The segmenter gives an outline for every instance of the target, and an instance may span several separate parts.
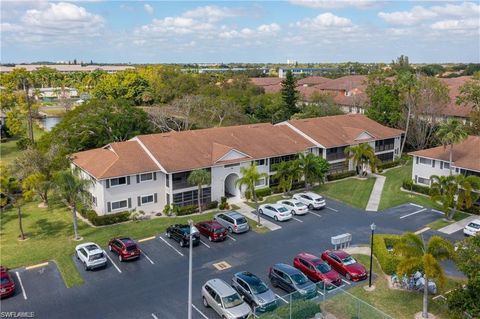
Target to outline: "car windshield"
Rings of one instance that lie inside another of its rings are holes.
[[[472,222],[468,224],[468,228],[469,227],[476,229],[480,229],[480,224],[477,224]]]
[[[261,294],[269,290],[269,288],[261,281],[256,282],[258,283],[252,284],[250,286],[251,288],[253,293],[256,294]]]
[[[223,304],[226,309],[235,307],[243,303],[243,301],[237,293],[236,293],[229,296],[225,297],[222,298],[223,302]]]
[[[89,258],[90,261],[99,260],[97,259],[102,259],[104,257],[103,253],[96,253],[98,254],[91,255]]]
[[[279,207],[277,210],[280,212],[286,212],[289,210],[284,207]]]
[[[315,201],[318,202],[322,201],[324,199],[320,197],[319,198],[315,198]]]
[[[8,284],[10,282],[9,278],[5,276],[6,277],[1,277],[0,282],[1,285]]]
[[[319,263],[321,264],[316,265],[316,269],[320,271],[320,272],[324,274],[329,272],[330,270],[331,272],[331,268],[328,264],[324,263]]]
[[[216,228],[218,229],[214,229],[214,233],[219,234],[224,232],[226,230],[223,228]]]
[[[129,251],[133,251],[137,249],[137,246],[135,245],[130,245],[126,247],[126,250]]]
[[[296,274],[294,274],[290,276],[294,282],[295,283],[299,285],[305,284],[307,281],[307,280],[306,276],[300,273]]]
[[[349,256],[347,257],[343,259],[342,258],[342,263],[345,265],[351,265],[356,263],[356,261],[353,257]]]
[[[305,207],[306,205],[302,203],[299,202],[295,204],[295,206],[300,207]]]
[[[247,223],[246,219],[243,217],[239,217],[241,218],[236,218],[237,224],[243,224]]]

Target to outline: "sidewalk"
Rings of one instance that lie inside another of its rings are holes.
[[[241,208],[237,210],[239,211],[239,212],[249,218],[255,221],[257,221],[257,216],[253,208],[249,206],[243,202],[235,202],[237,203],[233,203]],[[260,220],[262,225],[269,229],[269,230],[273,231],[281,229],[282,227],[277,225],[274,223],[261,217]]]
[[[444,227],[438,230],[440,232],[447,234],[451,234],[458,231],[462,229],[473,220],[479,218],[478,215],[473,215],[464,219]]]
[[[376,179],[374,186],[370,195],[370,196],[366,209],[366,211],[378,211],[378,210],[384,185],[386,179],[385,176],[374,174],[372,174]]]

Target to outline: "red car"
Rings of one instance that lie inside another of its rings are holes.
[[[140,257],[140,251],[138,248],[136,243],[131,239],[127,237],[123,237],[121,238],[114,238],[109,242],[108,247],[110,251],[116,253],[118,256],[119,261],[134,259]]]
[[[216,221],[204,221],[196,224],[195,226],[201,234],[207,237],[208,237],[209,241],[222,241],[226,239],[227,237],[227,229],[221,225],[221,224]]]
[[[8,297],[13,295],[15,291],[15,283],[13,279],[8,271],[8,269],[2,266],[0,266],[0,298],[3,298]]]
[[[326,261],[329,265],[339,273],[345,276],[349,280],[356,281],[363,280],[367,278],[367,272],[364,266],[356,261],[352,256],[345,252],[340,250],[334,251],[327,250],[322,253],[321,258]]]
[[[318,257],[308,253],[300,253],[294,258],[293,262],[293,266],[303,272],[308,278],[314,282],[329,282],[337,286],[341,286],[342,282],[340,275],[334,270],[324,261]]]

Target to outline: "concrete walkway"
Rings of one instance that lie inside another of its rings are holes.
[[[479,218],[479,216],[477,215],[473,215],[471,216],[459,221],[444,227],[438,230],[440,232],[447,234],[451,234],[458,231],[462,229],[468,224],[472,221]]]
[[[373,175],[376,179],[374,186],[370,195],[370,196],[366,209],[368,211],[378,211],[378,209],[380,202],[381,196],[386,178],[385,177],[385,176],[374,174]]]
[[[243,202],[235,202],[234,204],[240,207],[240,209],[238,209],[238,212],[255,221],[257,221],[257,216],[253,208],[249,206]],[[282,227],[272,222],[261,217],[260,220],[262,225],[272,231],[278,230],[282,228]]]

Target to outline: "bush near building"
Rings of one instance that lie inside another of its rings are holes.
[[[396,268],[399,262],[398,258],[394,255],[393,251],[389,251],[388,248],[392,247],[393,248],[395,244],[399,239],[399,235],[393,235],[379,234],[374,236],[374,246],[373,250],[376,257],[382,268],[385,273],[390,275],[396,272]]]

